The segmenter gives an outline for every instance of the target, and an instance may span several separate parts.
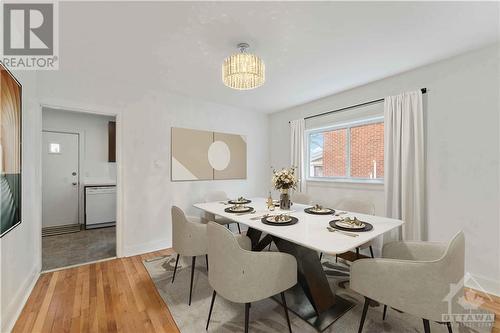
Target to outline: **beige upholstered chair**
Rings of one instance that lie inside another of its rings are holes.
[[[344,199],[335,205],[336,210],[341,210],[368,215],[375,215],[375,208],[373,204],[368,201],[364,201],[348,198],[349,199]],[[361,249],[369,248],[370,254],[373,259],[374,257],[372,242],[368,242],[355,249],[358,256]]]
[[[292,202],[300,204],[308,205],[311,204],[311,197],[307,193],[301,192],[294,192],[292,196]]]
[[[296,259],[291,255],[278,252],[252,252],[250,239],[245,236],[235,236],[228,230],[215,222],[208,222],[208,253],[210,269],[208,273],[209,283],[214,289],[209,312],[206,329],[208,329],[215,298],[217,294],[232,302],[239,303],[245,303],[245,332],[248,332],[250,303],[264,299],[280,293],[290,333],[291,329],[285,297],[283,292],[297,284],[297,266]]]
[[[350,288],[366,297],[359,328],[361,333],[370,301],[371,299],[386,305],[384,309],[384,318],[387,306],[423,318],[424,329],[426,333],[430,332],[429,320],[440,322],[443,314],[449,313],[448,302],[443,302],[450,290],[450,284],[458,284],[464,278],[464,254],[465,242],[463,232],[459,232],[449,243],[413,242],[396,242],[385,245],[383,249],[383,258],[358,260],[352,264]],[[450,332],[451,332],[451,323],[446,323]]]
[[[241,235],[241,229],[239,223],[237,223],[231,220],[220,216],[217,216],[211,213],[207,212],[205,212],[205,214],[204,218],[206,222],[213,221],[222,225],[226,225],[229,229],[229,224],[234,223],[236,223],[238,228],[238,231]],[[204,198],[205,202],[226,201],[226,203],[229,199],[227,195],[224,191],[211,191],[206,194]]]
[[[187,218],[182,210],[176,206],[172,206],[171,210],[172,218],[173,240],[173,248],[177,255],[174,271],[172,279],[172,284],[174,281],[180,255],[192,257],[190,290],[189,295],[189,305],[191,304],[193,280],[195,266],[196,256],[205,255],[208,270],[207,245],[207,225],[202,223],[199,218],[193,217]]]

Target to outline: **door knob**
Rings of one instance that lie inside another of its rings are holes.
[[[72,172],[72,176],[76,176],[78,174],[76,172]]]
[[[73,182],[72,185],[76,186],[78,183],[77,182]]]

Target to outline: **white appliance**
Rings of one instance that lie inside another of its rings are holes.
[[[116,186],[85,186],[85,228],[87,229],[111,226],[115,225],[116,221]]]

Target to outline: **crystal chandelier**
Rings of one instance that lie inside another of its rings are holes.
[[[246,49],[250,46],[246,43],[241,43],[237,45],[241,53],[234,54],[226,58],[222,66],[222,80],[225,85],[230,88],[240,90],[247,90],[256,88],[262,85],[265,81],[265,66],[262,60],[257,56],[246,52]]]

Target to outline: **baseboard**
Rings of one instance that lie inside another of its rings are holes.
[[[2,319],[1,328],[1,332],[11,332],[27,301],[40,275],[40,270],[37,266],[35,269],[21,285],[17,293],[13,298],[7,308]]]
[[[500,297],[500,281],[476,275],[471,275],[473,279],[470,279],[465,282],[465,286],[469,288],[481,291],[483,291],[483,290],[489,294]],[[484,289],[482,290],[479,289]]]
[[[124,251],[124,256],[128,257],[131,256],[143,254],[145,253],[157,251],[172,247],[171,240],[163,239],[165,240],[158,240],[140,244],[129,246],[125,246]]]

